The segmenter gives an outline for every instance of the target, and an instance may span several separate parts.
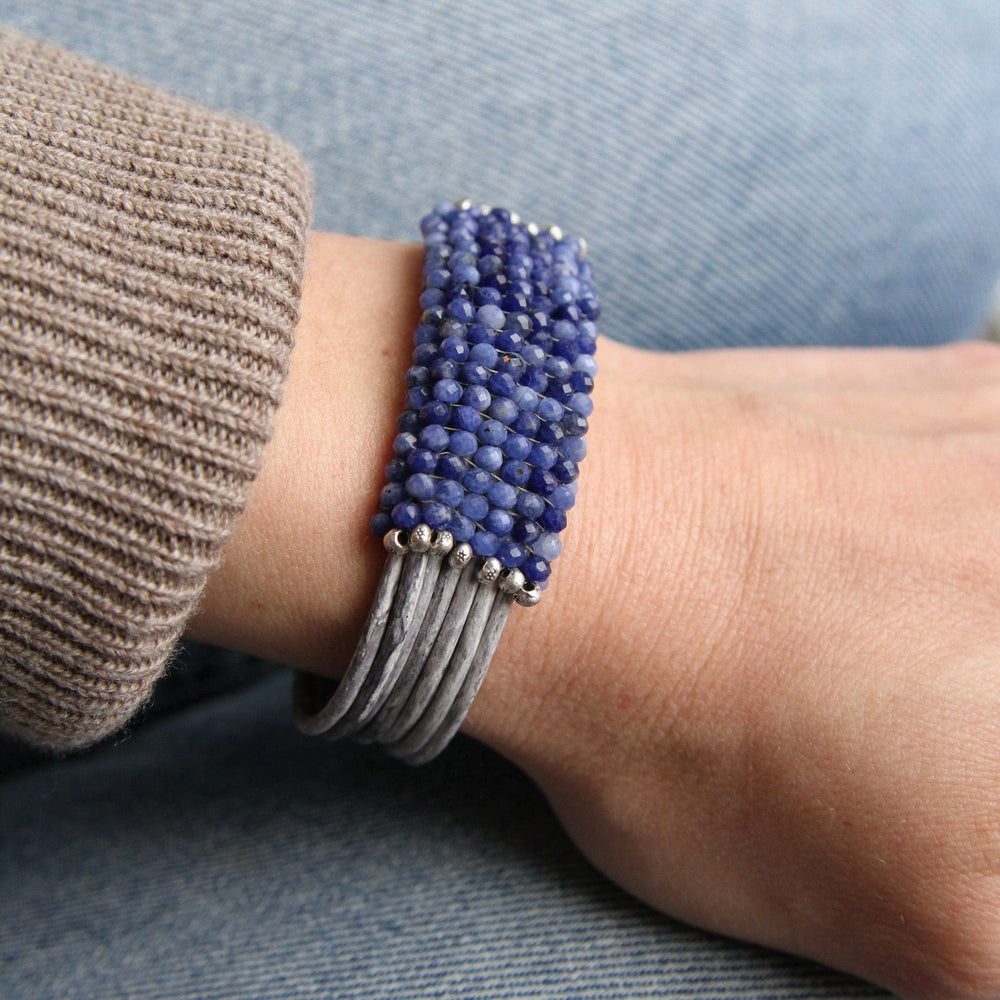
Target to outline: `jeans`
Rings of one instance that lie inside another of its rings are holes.
[[[677,349],[727,345],[930,343],[977,335],[1000,270],[1000,10],[992,0],[715,0],[576,4],[299,0],[264,6],[249,0],[0,0],[0,20],[215,107],[233,109],[279,130],[302,150],[316,173],[318,227],[415,240],[419,215],[441,198],[467,195],[588,236],[605,306],[604,333],[644,346]],[[592,870],[559,829],[542,798],[518,771],[487,750],[462,737],[435,763],[417,772],[360,747],[307,740],[289,725],[287,677],[217,652],[189,649],[151,709],[127,734],[86,755],[54,763],[7,744],[0,750],[0,994],[6,998],[564,997],[833,998],[885,996],[881,991],[813,965],[685,928],[630,899]]]

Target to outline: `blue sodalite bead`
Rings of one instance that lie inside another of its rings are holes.
[[[486,494],[492,483],[493,479],[489,472],[480,468],[471,468],[466,473],[463,479],[464,488],[470,493]]]
[[[526,550],[522,545],[511,539],[504,539],[499,544],[497,549],[496,556],[504,567],[511,568],[519,567],[524,561],[526,557]]]
[[[484,529],[500,537],[504,537],[510,534],[514,525],[514,518],[507,509],[494,507],[489,509],[482,521]]]
[[[441,342],[440,349],[442,354],[449,359],[458,362],[463,362],[469,357],[470,349],[466,340],[463,336],[454,335],[446,338]]]
[[[480,307],[487,305],[495,305],[499,307],[502,301],[502,294],[496,289],[488,285],[484,286],[482,285],[476,290],[475,297],[475,303]]]
[[[587,449],[585,437],[580,436],[576,437],[566,437],[561,444],[559,448],[561,456],[579,463],[585,458]]]
[[[485,253],[479,260],[479,269],[482,276],[486,277],[498,273],[503,270],[504,263],[501,257],[494,253]]]
[[[565,512],[555,507],[548,507],[543,513],[539,520],[540,526],[548,532],[557,532],[561,531],[566,527],[567,519]]]
[[[469,352],[469,357],[471,361],[481,364],[487,369],[494,369],[497,363],[498,357],[497,349],[490,343],[486,342],[482,342],[474,345]]]
[[[517,384],[512,376],[506,373],[498,371],[489,377],[487,384],[488,391],[494,395],[492,396],[510,397],[512,394]]]
[[[380,493],[379,504],[381,509],[388,509],[405,500],[407,496],[404,486],[401,483],[391,482],[385,485]]]
[[[528,461],[532,467],[545,470],[550,469],[559,460],[559,454],[555,447],[551,445],[543,443],[539,443],[532,447],[527,457]]]
[[[421,508],[419,504],[413,501],[406,501],[398,504],[393,507],[391,512],[392,522],[396,527],[411,529],[417,526],[420,522]]]
[[[487,494],[490,503],[499,508],[504,509],[510,509],[514,506],[518,498],[518,491],[511,485],[502,481],[494,481],[489,488]]]
[[[418,445],[429,450],[439,452],[444,451],[448,445],[450,434],[440,423],[432,423],[423,427],[417,437]]]
[[[511,426],[516,433],[531,439],[535,438],[538,434],[540,428],[541,422],[535,413],[531,412],[521,412]]]
[[[454,408],[451,415],[452,425],[457,429],[474,433],[477,431],[483,421],[481,412],[473,407],[465,405],[461,405]]]
[[[461,381],[467,385],[482,385],[486,383],[491,373],[489,369],[483,364],[473,361],[465,362],[460,368],[458,374]]]
[[[431,501],[421,504],[421,519],[423,523],[436,530],[446,530],[454,513],[450,507],[440,502]]]
[[[420,473],[409,476],[406,480],[404,484],[406,492],[412,499],[423,501],[431,500],[434,496],[435,486],[434,480],[427,474]]]
[[[419,416],[425,425],[432,424],[445,425],[449,423],[451,414],[451,406],[439,400],[432,400],[419,408]]]
[[[452,432],[449,436],[449,442],[448,447],[453,454],[464,458],[471,458],[476,452],[480,446],[479,440],[474,432],[459,429]]]
[[[540,526],[537,522],[519,518],[516,521],[511,531],[511,537],[523,545],[530,547],[542,534],[542,530]]]
[[[554,445],[558,447],[566,437],[566,431],[562,423],[550,422],[546,423],[542,423],[537,434],[539,440],[545,443]]]
[[[543,367],[546,375],[559,381],[566,381],[571,377],[573,369],[571,362],[564,357],[553,354],[547,358]],[[552,349],[554,351],[558,350],[559,344],[555,344]]]
[[[553,349],[555,356],[559,359],[571,364],[577,360],[581,353],[580,347],[578,343],[573,341],[563,341],[556,344]]]
[[[473,493],[466,493],[458,507],[460,513],[474,521],[481,522],[485,519],[490,509],[489,502],[484,494]]]
[[[536,368],[541,369],[544,365],[546,355],[544,350],[534,342],[534,338],[524,346],[521,355],[526,364],[532,368]]]
[[[405,399],[405,404],[408,409],[418,410],[428,402],[431,398],[430,391],[425,385],[418,385],[408,390]]]
[[[546,497],[551,494],[558,484],[558,481],[552,472],[539,468],[535,468],[532,472],[527,483],[530,489],[541,497]]]
[[[574,391],[568,381],[559,381],[551,380],[546,394],[564,407],[568,406],[574,394]]]
[[[539,583],[547,579],[550,574],[550,564],[548,560],[536,555],[531,555],[522,562],[520,568],[528,581]]]
[[[452,533],[455,543],[465,543],[470,542],[476,530],[474,522],[468,518],[459,514],[453,513],[448,525],[448,530]]]
[[[414,473],[430,473],[435,471],[437,465],[438,457],[437,453],[421,448],[415,448],[407,454],[405,461],[408,469]]]
[[[498,304],[483,304],[479,308],[476,314],[476,319],[488,327],[494,330],[499,330],[503,328],[505,320],[505,314]]]
[[[399,432],[416,434],[420,431],[422,425],[417,411],[410,409],[406,409],[397,419],[396,427]]]
[[[516,403],[510,398],[499,397],[495,398],[487,410],[488,415],[493,418],[493,422],[499,422],[503,425],[512,423],[517,417],[520,411]],[[504,428],[503,440],[506,438],[506,428]],[[515,386],[515,392],[522,387]]]
[[[481,469],[487,472],[494,472],[502,466],[503,462],[503,454],[500,448],[495,446],[484,445],[479,447],[472,457],[473,463]]]
[[[381,538],[390,531],[394,527],[391,516],[384,511],[380,511],[373,516],[370,521],[370,530],[373,536]]]
[[[477,286],[480,281],[480,273],[474,265],[470,264],[461,264],[452,271],[452,284],[463,284],[473,287]]]
[[[516,433],[510,433],[502,447],[504,454],[509,458],[517,460],[526,459],[532,446],[530,439],[522,434]]]
[[[486,531],[476,531],[471,540],[471,544],[474,554],[481,557],[489,557],[495,555],[500,543],[496,535]]]
[[[520,378],[521,385],[531,389],[537,394],[544,394],[548,388],[549,380],[541,367],[528,367],[522,374]]]
[[[396,458],[405,458],[408,453],[413,450],[416,445],[416,439],[415,435],[408,433],[401,433],[396,436],[393,445],[393,453]]]
[[[558,461],[552,466],[551,471],[559,483],[565,484],[570,483],[577,479],[579,472],[577,464],[571,460],[563,458]]]
[[[458,363],[443,356],[438,356],[427,369],[428,375],[427,382],[435,382],[438,380],[451,379],[455,379],[459,372],[460,367]]]
[[[539,401],[539,396],[537,392],[529,387],[522,384],[515,387],[511,400],[519,411],[532,411],[536,409]]]
[[[435,481],[434,499],[452,509],[458,509],[465,495],[464,491],[461,485],[453,479],[440,479]]]
[[[462,401],[465,404],[473,407],[478,410],[485,410],[493,400],[489,390],[485,387],[481,385],[468,385],[464,391]]]
[[[578,464],[586,455],[585,439],[595,373],[596,319],[600,312],[590,263],[581,254],[581,241],[514,222],[507,210],[440,204],[420,221],[424,239],[424,289],[420,298],[421,318],[415,332],[412,367],[406,372],[406,401],[377,509],[370,526],[376,534],[424,523],[435,529],[449,529],[457,542],[469,542],[477,556],[496,556],[505,567],[519,567],[531,582],[543,588],[562,545],[558,537],[575,502]]]
[[[487,445],[498,446],[502,445],[505,441],[508,433],[505,425],[497,419],[487,419],[482,422],[477,431],[477,435],[480,441]],[[493,411],[491,406],[488,412]]]
[[[425,284],[430,288],[444,288],[451,282],[451,272],[443,267],[432,267],[424,273]]]
[[[526,462],[519,460],[512,459],[505,462],[500,469],[500,476],[503,481],[515,487],[522,486],[526,484],[531,473],[531,466]]]
[[[515,508],[518,514],[527,519],[533,520],[537,520],[547,507],[544,498],[535,492],[520,492],[515,503]]]
[[[451,451],[439,456],[436,468],[436,475],[442,478],[458,481],[463,479],[468,469],[467,462],[460,456]]]
[[[425,385],[430,382],[432,377],[429,368],[425,366],[412,366],[407,372],[404,380],[408,389]]]
[[[553,532],[547,532],[542,534],[533,547],[534,552],[550,562],[559,556],[562,550],[562,543],[557,534]]]
[[[552,506],[563,511],[567,511],[575,505],[575,494],[569,486],[564,484],[559,484],[552,492],[547,499]]]
[[[540,419],[544,421],[555,422],[562,419],[564,412],[564,406],[556,399],[550,396],[546,396],[540,399],[535,411]]]
[[[432,391],[434,398],[439,401],[449,404],[456,404],[460,402],[464,389],[453,377],[441,377],[435,384]]]
[[[419,301],[420,308],[424,310],[433,306],[443,304],[445,297],[443,291],[438,288],[428,288],[421,295]]]

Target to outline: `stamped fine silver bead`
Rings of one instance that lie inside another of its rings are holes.
[[[447,555],[452,550],[454,543],[453,535],[448,530],[438,530],[433,532],[430,549],[432,555],[441,556]]]
[[[503,567],[499,560],[494,557],[490,557],[485,559],[478,572],[478,579],[485,583],[494,583],[499,577]]]
[[[390,531],[384,536],[383,541],[384,546],[389,553],[400,555],[404,555],[408,550],[408,532],[404,529],[395,529]]]
[[[509,594],[515,595],[524,585],[526,581],[523,572],[516,568],[512,568],[502,573],[499,579],[498,584],[501,590]]]
[[[471,547],[468,543],[461,543],[453,548],[449,556],[449,562],[452,567],[459,568],[463,567],[469,563],[473,556],[473,551]]]
[[[418,524],[412,531],[410,535],[409,548],[413,551],[419,553],[424,553],[430,550],[432,542],[432,530],[427,524]]]

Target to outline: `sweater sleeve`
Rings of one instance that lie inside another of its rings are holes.
[[[0,29],[0,727],[38,745],[61,750],[89,744],[121,726],[144,700],[161,672],[238,517],[260,466],[291,354],[310,208],[310,180],[296,152],[258,127],[192,106],[66,52]]]

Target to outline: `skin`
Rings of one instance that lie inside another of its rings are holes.
[[[579,847],[611,878],[658,909],[703,927],[818,959],[914,998],[1000,997],[1000,450],[1000,346],[977,342],[925,350],[745,350],[663,356],[604,340],[582,487],[549,588],[539,608],[516,610],[465,729],[516,762],[537,782]],[[344,669],[375,589],[384,553],[366,532],[401,403],[419,292],[420,249],[407,245],[316,234],[311,241],[296,352],[264,469],[190,631],[198,637],[334,676]]]

